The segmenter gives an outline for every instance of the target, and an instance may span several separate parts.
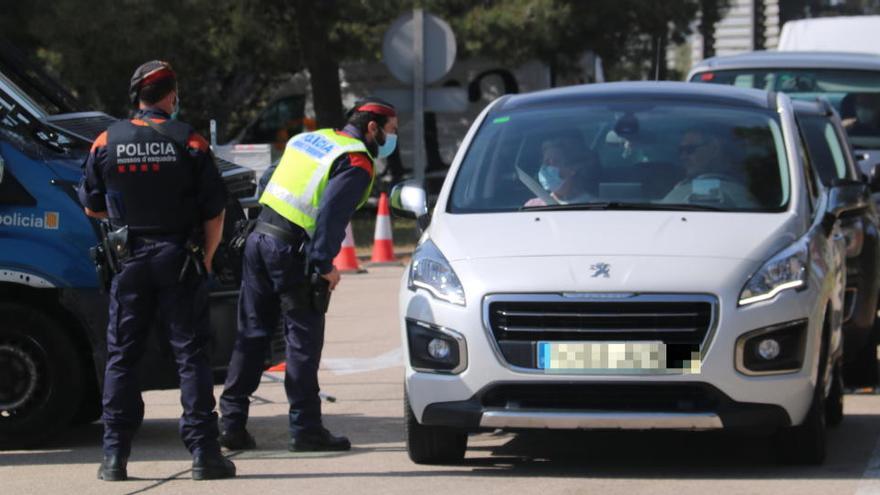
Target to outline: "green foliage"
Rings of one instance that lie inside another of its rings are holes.
[[[203,127],[208,118],[215,117],[224,120],[230,117],[247,118],[233,113],[238,109],[254,106],[270,92],[278,75],[298,71],[301,66],[293,32],[269,18],[258,0],[91,0],[86,9],[82,0],[35,0],[31,2],[10,2],[19,6],[14,18],[3,15],[2,33],[41,62],[88,105],[118,116],[126,115],[130,109],[127,96],[129,78],[136,67],[147,60],[156,59],[169,60],[179,75],[180,92],[184,117]]]
[[[81,0],[0,0],[0,33],[62,80],[89,106],[121,117],[130,110],[127,100],[128,79],[138,65],[150,59],[170,60],[179,74],[183,117],[203,130],[209,117],[234,127],[248,121],[288,76],[306,67],[321,77],[314,81],[317,110],[331,116],[338,110],[338,93],[319,86],[332,80],[340,62],[351,60],[381,61],[382,36],[392,21],[416,3],[450,22],[458,39],[459,57],[479,56],[514,65],[534,58],[546,62],[559,74],[572,70],[584,50],[592,50],[603,58],[609,78],[645,78],[665,44],[683,40],[702,5],[726,5],[726,0],[392,0]]]

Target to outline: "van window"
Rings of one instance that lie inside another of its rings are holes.
[[[608,202],[634,209],[708,209],[726,211],[773,212],[786,210],[790,194],[788,165],[777,115],[769,111],[683,102],[581,102],[492,112],[476,134],[455,179],[448,208],[453,213],[509,211],[546,206],[585,205]]]

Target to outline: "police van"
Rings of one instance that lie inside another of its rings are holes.
[[[553,429],[646,430],[744,430],[771,435],[782,459],[818,464],[825,456],[826,425],[842,421],[841,332],[846,250],[838,219],[868,207],[862,183],[851,181],[824,188],[804,156],[790,99],[783,94],[708,85],[645,82],[600,84],[504,96],[489,106],[474,123],[457,154],[434,209],[429,214],[423,189],[413,183],[396,186],[391,197],[393,211],[416,218],[425,230],[404,275],[399,294],[400,328],[406,354],[404,406],[407,450],[417,463],[455,462],[465,457],[469,433],[477,431]]]
[[[0,255],[0,449],[33,445],[72,424],[91,422],[100,417],[100,392],[105,360],[108,298],[102,291],[88,250],[98,243],[99,224],[85,216],[73,190],[81,177],[81,166],[93,140],[116,119],[105,114],[80,110],[76,99],[40,70],[32,67],[5,46],[0,46]],[[214,334],[211,360],[217,380],[222,380],[236,333],[236,306],[240,277],[240,261],[225,248],[234,223],[244,217],[237,199],[254,195],[254,172],[223,161],[218,165],[229,192],[224,239],[214,261],[216,283],[211,292],[210,320]],[[170,347],[154,330],[140,366],[140,383],[143,390],[177,387],[176,367]],[[275,347],[275,353],[283,352],[283,347]]]

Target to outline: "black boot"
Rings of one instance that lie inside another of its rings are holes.
[[[295,452],[332,451],[346,451],[351,449],[351,444],[348,438],[331,434],[327,429],[322,427],[321,429],[313,432],[305,433],[291,439],[289,445],[289,450]]]
[[[105,455],[97,473],[97,478],[106,481],[123,481],[127,480],[127,458],[119,455]]]
[[[236,473],[235,465],[219,452],[199,453],[194,456],[192,466],[192,479],[197,480],[226,479],[234,477]]]
[[[219,442],[222,447],[231,450],[249,450],[256,449],[256,443],[254,438],[248,431],[243,429],[244,430],[232,431],[223,431],[219,437]]]

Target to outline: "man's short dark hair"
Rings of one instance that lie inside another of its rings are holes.
[[[172,78],[163,78],[165,79],[160,79],[154,83],[141,86],[138,95],[141,102],[147,105],[153,105],[160,101],[170,93],[176,89],[176,80]]]

